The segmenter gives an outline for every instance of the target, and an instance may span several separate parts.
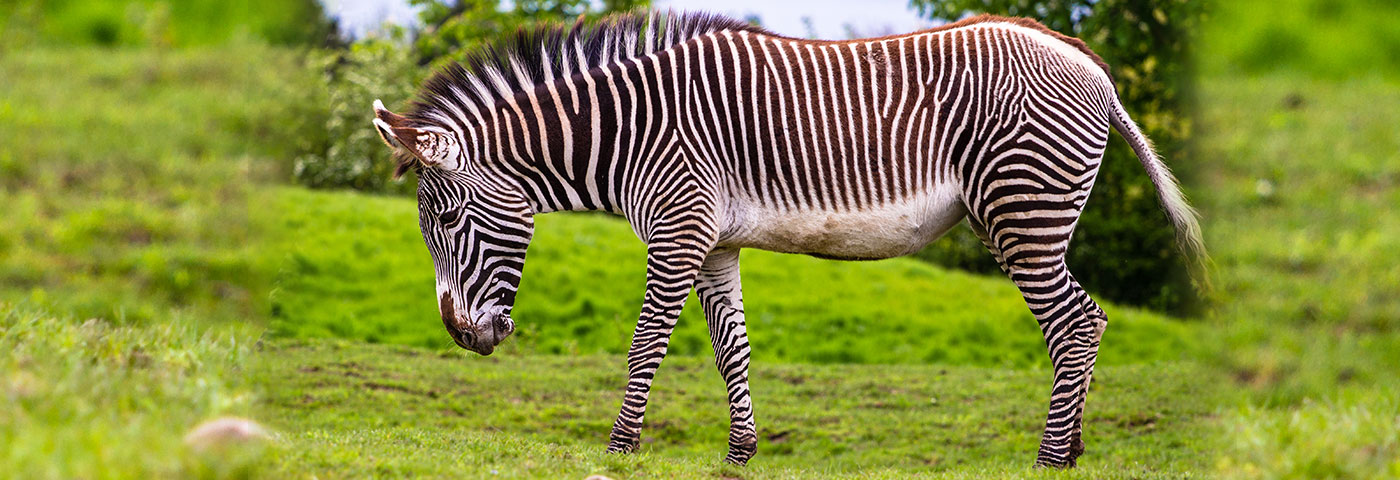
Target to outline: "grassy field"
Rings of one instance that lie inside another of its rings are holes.
[[[1215,277],[1221,298],[1206,326],[1221,368],[1246,395],[1221,418],[1226,447],[1218,472],[1226,476],[1244,478],[1400,478],[1400,408],[1393,399],[1400,397],[1400,323],[1400,298],[1394,286],[1400,284],[1400,214],[1394,207],[1400,204],[1400,65],[1393,53],[1400,44],[1400,31],[1390,19],[1400,11],[1393,3],[1372,1],[1290,0],[1283,2],[1219,2],[1200,39],[1200,124],[1196,154],[1189,167],[1193,195],[1205,217],[1207,238],[1216,260]]]
[[[1206,33],[1195,156],[1168,161],[1189,173],[1188,193],[1203,211],[1217,289],[1213,311],[1201,319],[1178,319],[1106,304],[1111,320],[1086,419],[1088,450],[1076,472],[1030,470],[1050,377],[1042,343],[1016,292],[1004,278],[967,275],[908,261],[841,263],[752,252],[744,256],[747,308],[755,350],[754,398],[762,440],[751,466],[723,466],[726,405],[697,312],[690,306],[658,380],[640,455],[604,456],[602,445],[620,401],[625,348],[641,293],[642,248],[624,225],[600,215],[541,216],[517,310],[520,330],[494,357],[482,358],[451,347],[432,303],[431,273],[410,200],[298,189],[279,184],[316,114],[316,72],[307,71],[298,52],[243,42],[193,49],[14,48],[0,59],[0,282],[0,462],[17,478],[581,477],[598,472],[618,478],[822,478],[826,477],[1041,478],[1400,478],[1399,325],[1400,240],[1400,82],[1380,47],[1336,55],[1372,66],[1354,70],[1317,52],[1364,44],[1338,25],[1365,13],[1345,2],[1294,0],[1289,5],[1316,10],[1329,41],[1301,33],[1307,17],[1281,15],[1274,33],[1235,4],[1219,9]],[[274,440],[235,451],[199,452],[180,440],[198,422],[225,415],[247,416],[271,427]],[[1306,45],[1274,64],[1246,65],[1272,36]],[[1372,14],[1358,31],[1384,39],[1390,27]]]
[[[294,141],[288,120],[272,123],[269,118],[295,118],[294,92],[315,76],[305,74],[294,51],[247,45],[209,50],[172,51],[83,49],[7,51],[0,59],[0,183],[0,352],[0,463],[13,478],[222,478],[245,475],[256,465],[257,453],[208,456],[190,449],[180,439],[197,423],[218,415],[254,415],[258,407],[244,367],[264,326],[268,291],[281,257],[261,243],[268,210],[260,207],[262,183],[279,176],[276,158],[290,155]]]
[[[1201,143],[1198,195],[1216,260],[1215,278],[1223,300],[1205,327],[1213,331],[1220,365],[1248,395],[1243,407],[1223,418],[1231,454],[1222,471],[1249,478],[1351,478],[1400,476],[1400,441],[1394,433],[1400,423],[1395,372],[1400,368],[1400,299],[1394,287],[1400,283],[1400,215],[1393,207],[1400,203],[1400,166],[1395,152],[1400,150],[1400,82],[1375,75],[1337,83],[1295,73],[1243,77],[1224,74],[1202,83],[1203,128],[1211,133]]]
[[[623,355],[505,355],[483,359],[460,352],[338,341],[275,341],[267,347],[255,376],[265,389],[265,420],[286,433],[284,453],[272,467],[273,475],[354,478],[373,476],[428,478],[499,477],[581,478],[597,472],[618,478],[845,478],[851,476],[898,479],[917,472],[940,478],[1027,476],[1042,425],[1048,370],[948,366],[756,365],[752,381],[761,437],[760,454],[746,469],[722,465],[729,419],[723,385],[708,359],[671,357],[658,376],[640,456],[602,454],[625,380]],[[1175,478],[1209,465],[1212,413],[1218,401],[1205,379],[1213,374],[1180,362],[1102,368],[1096,372],[1092,408],[1086,419],[1090,452],[1076,473],[1055,478]]]
[[[234,48],[170,52],[96,49],[14,51],[0,57],[0,126],[0,203],[5,209],[0,225],[0,299],[29,302],[65,316],[108,318],[124,322],[165,321],[172,311],[189,313],[191,318],[232,320],[261,316],[266,310],[266,295],[278,257],[261,248],[257,184],[277,176],[278,158],[293,154],[295,140],[291,122],[272,123],[266,118],[297,118],[297,105],[289,100],[311,80],[292,52],[250,45]]]
[[[0,302],[0,388],[0,462],[12,478],[225,478],[255,471],[264,452],[260,448],[238,449],[225,456],[193,450],[181,441],[189,427],[215,415],[250,415],[258,403],[243,367],[252,355],[252,326],[211,332],[197,328],[191,320],[175,316],[155,325],[138,326],[122,325],[103,319],[78,320],[51,316],[26,307]]]

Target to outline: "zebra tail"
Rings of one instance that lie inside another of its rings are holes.
[[[1122,135],[1132,148],[1146,171],[1158,194],[1159,201],[1174,227],[1179,245],[1194,261],[1192,275],[1198,289],[1207,292],[1211,289],[1207,275],[1209,259],[1202,237],[1198,213],[1188,202],[1181,191],[1178,181],[1156,153],[1151,142],[1128,115],[1120,100],[1114,94],[1113,111],[1110,120],[1113,127]]]

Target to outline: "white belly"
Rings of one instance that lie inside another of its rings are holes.
[[[859,211],[842,212],[816,209],[785,212],[736,198],[730,206],[729,227],[720,238],[720,245],[728,247],[755,248],[779,252],[808,254],[821,257],[845,259],[880,259],[905,255],[915,252],[945,233],[966,215],[966,211],[955,187],[948,184],[919,195]]]

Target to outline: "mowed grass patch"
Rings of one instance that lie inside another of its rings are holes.
[[[913,474],[954,478],[1047,476],[1030,468],[1043,426],[1050,373],[1048,368],[1018,369],[931,366],[791,365],[756,364],[751,381],[761,440],[758,455],[746,468],[722,465],[728,426],[726,390],[709,360],[691,357],[668,358],[655,379],[640,455],[605,455],[603,451],[625,384],[625,361],[621,355],[543,356],[504,351],[487,359],[452,351],[329,340],[275,340],[262,353],[254,376],[266,386],[262,417],[282,434],[272,475],[289,477],[578,478],[598,472],[617,478],[845,478],[851,476],[898,479]],[[1098,368],[1085,422],[1088,451],[1078,471],[1048,475],[1057,478],[1133,478],[1180,477],[1199,471],[1215,446],[1210,440],[1215,397],[1213,374],[1188,362]]]
[[[746,250],[742,259],[746,315],[756,361],[824,363],[931,363],[1022,367],[1049,364],[1043,338],[1017,289],[1007,279],[948,271],[908,259],[873,262],[840,262]],[[274,209],[285,216],[279,230],[287,251],[273,297],[273,334],[303,339],[332,337],[437,348],[453,347],[438,315],[432,264],[418,229],[415,203],[411,200],[344,193],[284,189],[277,192]],[[643,296],[646,249],[623,220],[605,215],[551,214],[539,216],[516,306],[517,333],[502,345],[506,352],[568,354],[621,353],[627,350]],[[1190,327],[1157,314],[1108,304],[1110,322],[1100,359],[1106,365],[1180,359],[1194,355],[1187,337]],[[703,317],[692,295],[672,338],[671,353],[678,355],[710,355],[710,342]]]

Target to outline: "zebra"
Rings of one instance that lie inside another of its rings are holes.
[[[1107,317],[1064,266],[1069,240],[1095,180],[1111,127],[1125,137],[1146,170],[1184,248],[1203,255],[1197,217],[1150,143],[1124,110],[1105,63],[1083,43],[1028,19],[981,16],[910,34],[845,41],[788,38],[734,19],[703,13],[639,12],[609,16],[596,23],[531,27],[432,75],[405,116],[389,111],[376,99],[372,124],[399,157],[394,177],[416,171],[420,229],[434,263],[441,320],[457,345],[486,356],[515,329],[511,313],[536,214],[559,211],[604,211],[624,217],[647,250],[645,294],[627,357],[627,383],[619,414],[609,435],[608,453],[637,450],[650,388],[687,295],[694,288],[710,332],[716,365],[727,387],[731,423],[726,461],[743,465],[755,454],[758,438],[748,382],[750,361],[740,277],[739,250],[749,248],[843,260],[875,260],[914,253],[964,219],[1020,291],[1044,335],[1054,372],[1049,409],[1035,465],[1072,468],[1084,450],[1081,437],[1084,403]]]

